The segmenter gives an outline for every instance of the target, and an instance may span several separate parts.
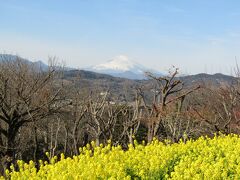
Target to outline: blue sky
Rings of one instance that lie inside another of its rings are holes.
[[[240,60],[240,1],[236,0],[67,0],[0,0],[0,53],[13,53],[34,60],[41,59],[46,62],[49,56],[56,56],[60,59],[66,62],[67,66],[82,67],[102,63],[116,56],[123,55],[127,56],[131,59],[148,67],[163,71],[174,65],[180,68],[182,73],[193,74],[201,72],[214,73],[219,72],[231,74],[236,63],[235,58]]]

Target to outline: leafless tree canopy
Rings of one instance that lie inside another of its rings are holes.
[[[39,69],[33,65],[27,63],[19,58],[15,61],[5,59],[1,62],[0,67],[0,141],[1,157],[7,157],[10,162],[14,160],[18,152],[19,140],[18,140],[21,135],[21,129],[28,124],[32,124],[34,127],[34,123],[58,112],[58,111],[62,105],[62,99],[59,95],[60,89],[54,89],[53,82],[55,75],[55,70],[50,68],[47,72],[43,72]]]

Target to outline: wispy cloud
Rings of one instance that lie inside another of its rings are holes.
[[[6,2],[2,4],[4,8],[8,9],[12,11],[16,11],[20,12],[27,11],[27,7],[26,9],[24,6],[17,4],[19,5],[11,3],[7,2]]]
[[[224,44],[225,42],[226,44],[226,39],[219,37],[211,37],[207,39],[209,40],[208,41],[210,44],[211,45],[215,46]]]
[[[240,32],[229,32],[228,35],[233,38],[239,38],[240,36]]]
[[[183,9],[178,7],[166,5],[165,4],[164,8],[167,12],[174,13],[183,13],[186,11]]]
[[[229,15],[230,16],[234,17],[239,16],[240,16],[240,12],[230,12]]]

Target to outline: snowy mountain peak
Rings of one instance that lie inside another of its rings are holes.
[[[152,72],[152,71],[145,67],[133,61],[127,56],[123,55],[120,55],[113,58],[113,59],[105,63],[97,65],[91,67],[86,69],[87,70],[96,72],[101,73],[112,75],[112,76],[125,78],[132,79],[146,79],[145,73],[144,72],[148,71]],[[153,71],[156,72],[158,71]],[[158,74],[160,73],[155,73]]]
[[[98,71],[115,71],[120,72],[133,71],[138,73],[142,73],[143,72],[145,68],[138,64],[130,60],[127,56],[123,55],[118,55],[120,56],[117,56],[111,60],[105,63],[97,65],[92,67],[93,70]]]

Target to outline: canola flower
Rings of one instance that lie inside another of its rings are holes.
[[[146,145],[135,143],[135,147],[129,144],[129,148],[126,152],[119,146],[112,146],[109,144],[103,148],[103,145],[96,147],[94,143],[83,148],[80,148],[81,154],[72,158],[66,157],[62,154],[59,160],[55,157],[51,159],[49,163],[40,161],[40,169],[37,170],[33,161],[26,163],[22,161],[18,161],[18,171],[12,167],[11,171],[7,171],[7,178],[12,179],[59,179],[63,180],[92,179],[162,179],[210,179],[240,179],[240,137],[237,135],[227,135],[229,136],[220,135],[213,138],[201,137],[195,141],[190,140],[185,143],[181,142],[173,144],[166,143],[155,140],[151,143]]]

